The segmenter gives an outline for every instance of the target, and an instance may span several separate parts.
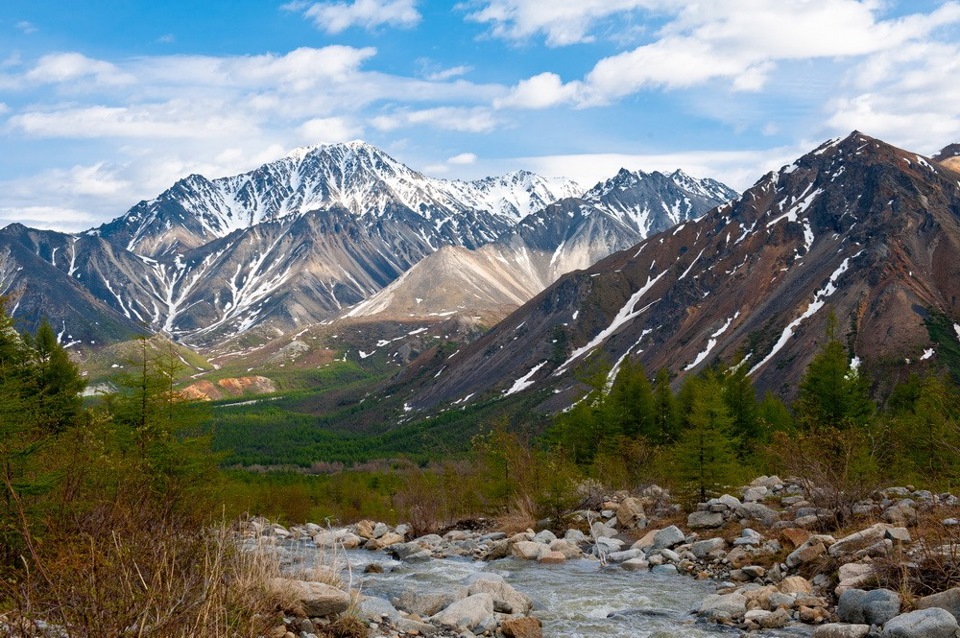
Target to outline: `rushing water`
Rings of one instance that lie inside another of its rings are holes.
[[[740,632],[697,621],[690,612],[705,596],[715,592],[714,583],[676,575],[664,575],[624,570],[616,566],[601,567],[597,561],[585,559],[568,561],[558,565],[546,565],[511,558],[482,563],[465,559],[439,559],[408,564],[393,560],[379,552],[352,550],[344,552],[340,558],[348,564],[344,570],[344,579],[364,594],[391,600],[407,590],[442,593],[463,584],[467,577],[480,571],[500,574],[510,584],[534,600],[534,615],[543,621],[544,635],[553,638],[688,638],[739,634]],[[811,631],[805,627],[775,632],[754,633],[753,636],[809,636]],[[296,553],[308,564],[317,551],[308,543],[297,547]],[[384,573],[363,573],[369,563],[378,563],[385,569]]]

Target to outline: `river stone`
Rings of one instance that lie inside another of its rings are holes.
[[[476,633],[495,629],[497,623],[494,613],[494,599],[489,593],[477,593],[466,598],[455,602],[437,614],[431,617],[432,621],[443,626],[461,629],[467,629]]]
[[[873,625],[883,625],[899,614],[901,605],[901,598],[896,592],[886,589],[877,589],[869,591],[861,598],[861,602],[865,623]]]
[[[621,567],[626,570],[635,571],[644,571],[648,570],[650,566],[648,562],[642,558],[634,558],[626,561],[621,564]]]
[[[656,565],[651,569],[651,573],[665,575],[678,575],[678,570],[676,566],[672,564],[662,564],[660,565]]]
[[[883,539],[886,531],[893,526],[883,523],[878,523],[842,538],[838,540],[830,546],[829,551],[830,556],[837,557],[845,554],[849,554]]]
[[[756,486],[747,488],[744,492],[744,496],[743,498],[744,502],[756,502],[761,501],[768,495],[768,489],[764,486]]]
[[[729,594],[718,594],[708,595],[700,604],[696,612],[698,615],[706,617],[713,620],[718,619],[732,618],[742,616],[746,611],[747,599],[742,595],[738,593],[731,593]]]
[[[583,553],[581,549],[574,543],[568,540],[562,539],[557,539],[549,544],[550,551],[560,553],[567,559],[574,559],[582,557]]]
[[[643,552],[639,550],[632,549],[626,550],[609,553],[606,558],[609,563],[620,563],[629,560],[643,557]]]
[[[582,531],[575,529],[568,529],[564,534],[564,540],[566,540],[575,543],[580,543],[587,542],[588,538]]]
[[[431,636],[437,633],[438,629],[434,625],[416,620],[401,617],[394,622],[396,629],[407,634],[418,636]]]
[[[398,608],[421,617],[427,617],[435,615],[456,601],[466,598],[468,590],[464,587],[453,587],[449,591],[438,593],[421,592],[415,589],[407,589],[397,598],[393,600],[393,604]]]
[[[356,533],[363,538],[368,539],[373,538],[375,524],[373,521],[367,520],[362,520],[356,523]]]
[[[941,608],[949,612],[960,621],[960,587],[955,587],[945,591],[920,598],[916,603],[917,609]]]
[[[629,528],[646,527],[646,518],[643,506],[640,500],[632,497],[628,497],[621,502],[616,511],[616,517],[618,522],[622,527]]]
[[[906,526],[915,523],[917,518],[917,511],[909,505],[901,503],[888,508],[882,513],[881,518],[888,523],[898,526]]]
[[[390,532],[390,528],[385,523],[379,522],[374,526],[372,534],[373,538],[377,538],[378,539]]]
[[[595,521],[591,526],[591,533],[594,538],[610,538],[617,535],[617,530],[599,521]]]
[[[840,566],[838,573],[839,582],[834,591],[838,596],[842,595],[845,591],[852,589],[861,589],[876,582],[876,575],[873,565],[866,563],[848,563]]]
[[[393,623],[400,618],[400,613],[390,602],[382,598],[371,596],[364,596],[359,606],[359,612],[360,616],[369,622],[381,623],[385,617]]]
[[[322,617],[346,611],[351,602],[349,593],[332,586],[323,583],[281,578],[274,578],[270,581],[272,589],[283,592],[293,598],[304,615],[311,617]]]
[[[813,638],[866,638],[870,631],[870,626],[863,624],[833,623],[829,623],[820,626],[815,629],[813,633]]]
[[[534,535],[533,541],[547,545],[558,539],[550,530],[544,530]]]
[[[702,559],[714,552],[718,552],[723,551],[726,547],[726,541],[722,538],[719,537],[715,538],[707,539],[693,543],[690,550],[697,559]]]
[[[531,609],[533,604],[531,599],[518,591],[511,585],[501,578],[497,578],[495,574],[481,574],[472,576],[468,591],[471,596],[481,593],[489,594],[493,599],[494,611],[510,614],[527,614]]]
[[[511,618],[504,620],[499,629],[503,634],[505,638],[543,638],[542,628],[542,624],[540,620],[534,617],[525,617],[521,618]]]
[[[655,536],[662,530],[656,529],[649,531],[642,537],[631,545],[631,549],[639,549],[645,551],[653,546]]]
[[[881,638],[954,638],[960,630],[957,619],[946,610],[939,608],[928,608],[900,615],[890,620],[884,628],[881,634]]]
[[[550,551],[548,546],[543,544],[532,541],[521,541],[516,543],[512,547],[512,553],[518,557],[527,560],[536,560],[543,553]]]
[[[819,536],[811,536],[808,540],[786,557],[785,562],[788,567],[793,568],[812,561],[826,554],[828,550],[821,540]]]
[[[778,590],[784,594],[810,594],[813,590],[813,586],[807,579],[800,576],[790,576],[783,579],[778,586]]]
[[[369,550],[377,550],[386,548],[396,544],[404,542],[404,536],[392,532],[388,532],[378,538],[372,538],[365,543],[365,548]]]
[[[693,529],[706,528],[717,528],[723,526],[724,520],[722,513],[707,511],[696,511],[689,514],[687,520],[687,526]]]
[[[760,503],[752,502],[745,502],[738,507],[735,514],[742,519],[755,520],[761,522],[764,526],[769,527],[778,521],[780,516],[778,512]]]
[[[652,549],[657,550],[667,548],[671,548],[684,542],[685,538],[685,534],[674,524],[657,532],[653,538]]]
[[[562,564],[567,560],[564,554],[558,551],[548,550],[540,555],[537,559],[537,562],[541,564]]]

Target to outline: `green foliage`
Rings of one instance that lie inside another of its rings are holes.
[[[690,409],[686,417],[687,426],[672,449],[671,459],[673,468],[681,487],[681,494],[690,502],[693,496],[702,502],[719,488],[726,488],[736,483],[740,473],[736,450],[738,438],[733,431],[734,420],[725,400],[723,380],[715,373],[709,373],[702,378],[690,377],[686,385],[690,399]]]
[[[797,400],[793,406],[799,423],[809,429],[820,427],[842,428],[865,425],[875,410],[870,394],[870,382],[860,371],[851,367],[848,351],[841,341],[835,337],[832,326],[828,330],[827,341],[821,350],[812,360],[800,385]]]
[[[942,313],[931,310],[926,318],[925,322],[931,341],[937,345],[937,355],[936,359],[944,365],[949,373],[954,383],[960,383],[960,337],[954,327],[955,322]]]

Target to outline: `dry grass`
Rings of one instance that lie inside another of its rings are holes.
[[[495,523],[496,528],[509,535],[520,533],[535,527],[537,522],[536,515],[536,506],[531,497],[525,495],[513,498],[506,512],[496,518]]]
[[[874,561],[881,585],[901,592],[908,601],[920,597],[943,591],[960,585],[960,526],[943,525],[943,519],[958,517],[958,508],[936,508],[920,514],[916,524],[911,530],[913,541],[908,553],[897,547],[892,555]]]

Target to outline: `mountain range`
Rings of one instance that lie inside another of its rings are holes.
[[[192,347],[211,348],[239,338],[258,343],[332,318],[381,291],[430,255],[441,261],[454,252],[491,276],[483,287],[495,310],[481,313],[488,326],[572,268],[583,267],[660,229],[703,213],[736,193],[712,180],[696,180],[679,172],[669,175],[624,172],[586,192],[570,180],[544,178],[525,171],[468,182],[433,179],[411,169],[369,144],[354,142],[304,148],[246,174],[211,180],[195,174],[184,178],[152,200],[141,202],[113,221],[76,235],[31,229],[15,224],[0,230],[0,290],[16,295],[12,314],[31,330],[44,315],[58,328],[64,342],[80,350],[128,338],[145,330],[160,332]],[[447,285],[433,274],[433,296],[420,292],[424,310],[451,304],[444,291],[461,285],[452,279]],[[475,312],[466,301],[455,303],[454,311]],[[532,266],[518,275],[510,265],[528,262]],[[488,268],[493,258],[503,269]]]
[[[960,180],[953,146],[931,160],[856,132],[845,138],[831,140],[778,171],[766,174],[739,198],[714,209],[702,217],[657,234],[582,271],[567,274],[477,340],[442,362],[408,390],[407,407],[417,410],[451,404],[463,405],[522,392],[541,392],[543,410],[563,409],[579,398],[583,387],[576,378],[584,366],[607,366],[610,380],[627,356],[642,363],[650,373],[665,367],[676,382],[711,365],[745,366],[758,388],[790,396],[831,329],[846,342],[853,356],[851,374],[867,374],[886,389],[911,373],[938,366],[960,373]]]

